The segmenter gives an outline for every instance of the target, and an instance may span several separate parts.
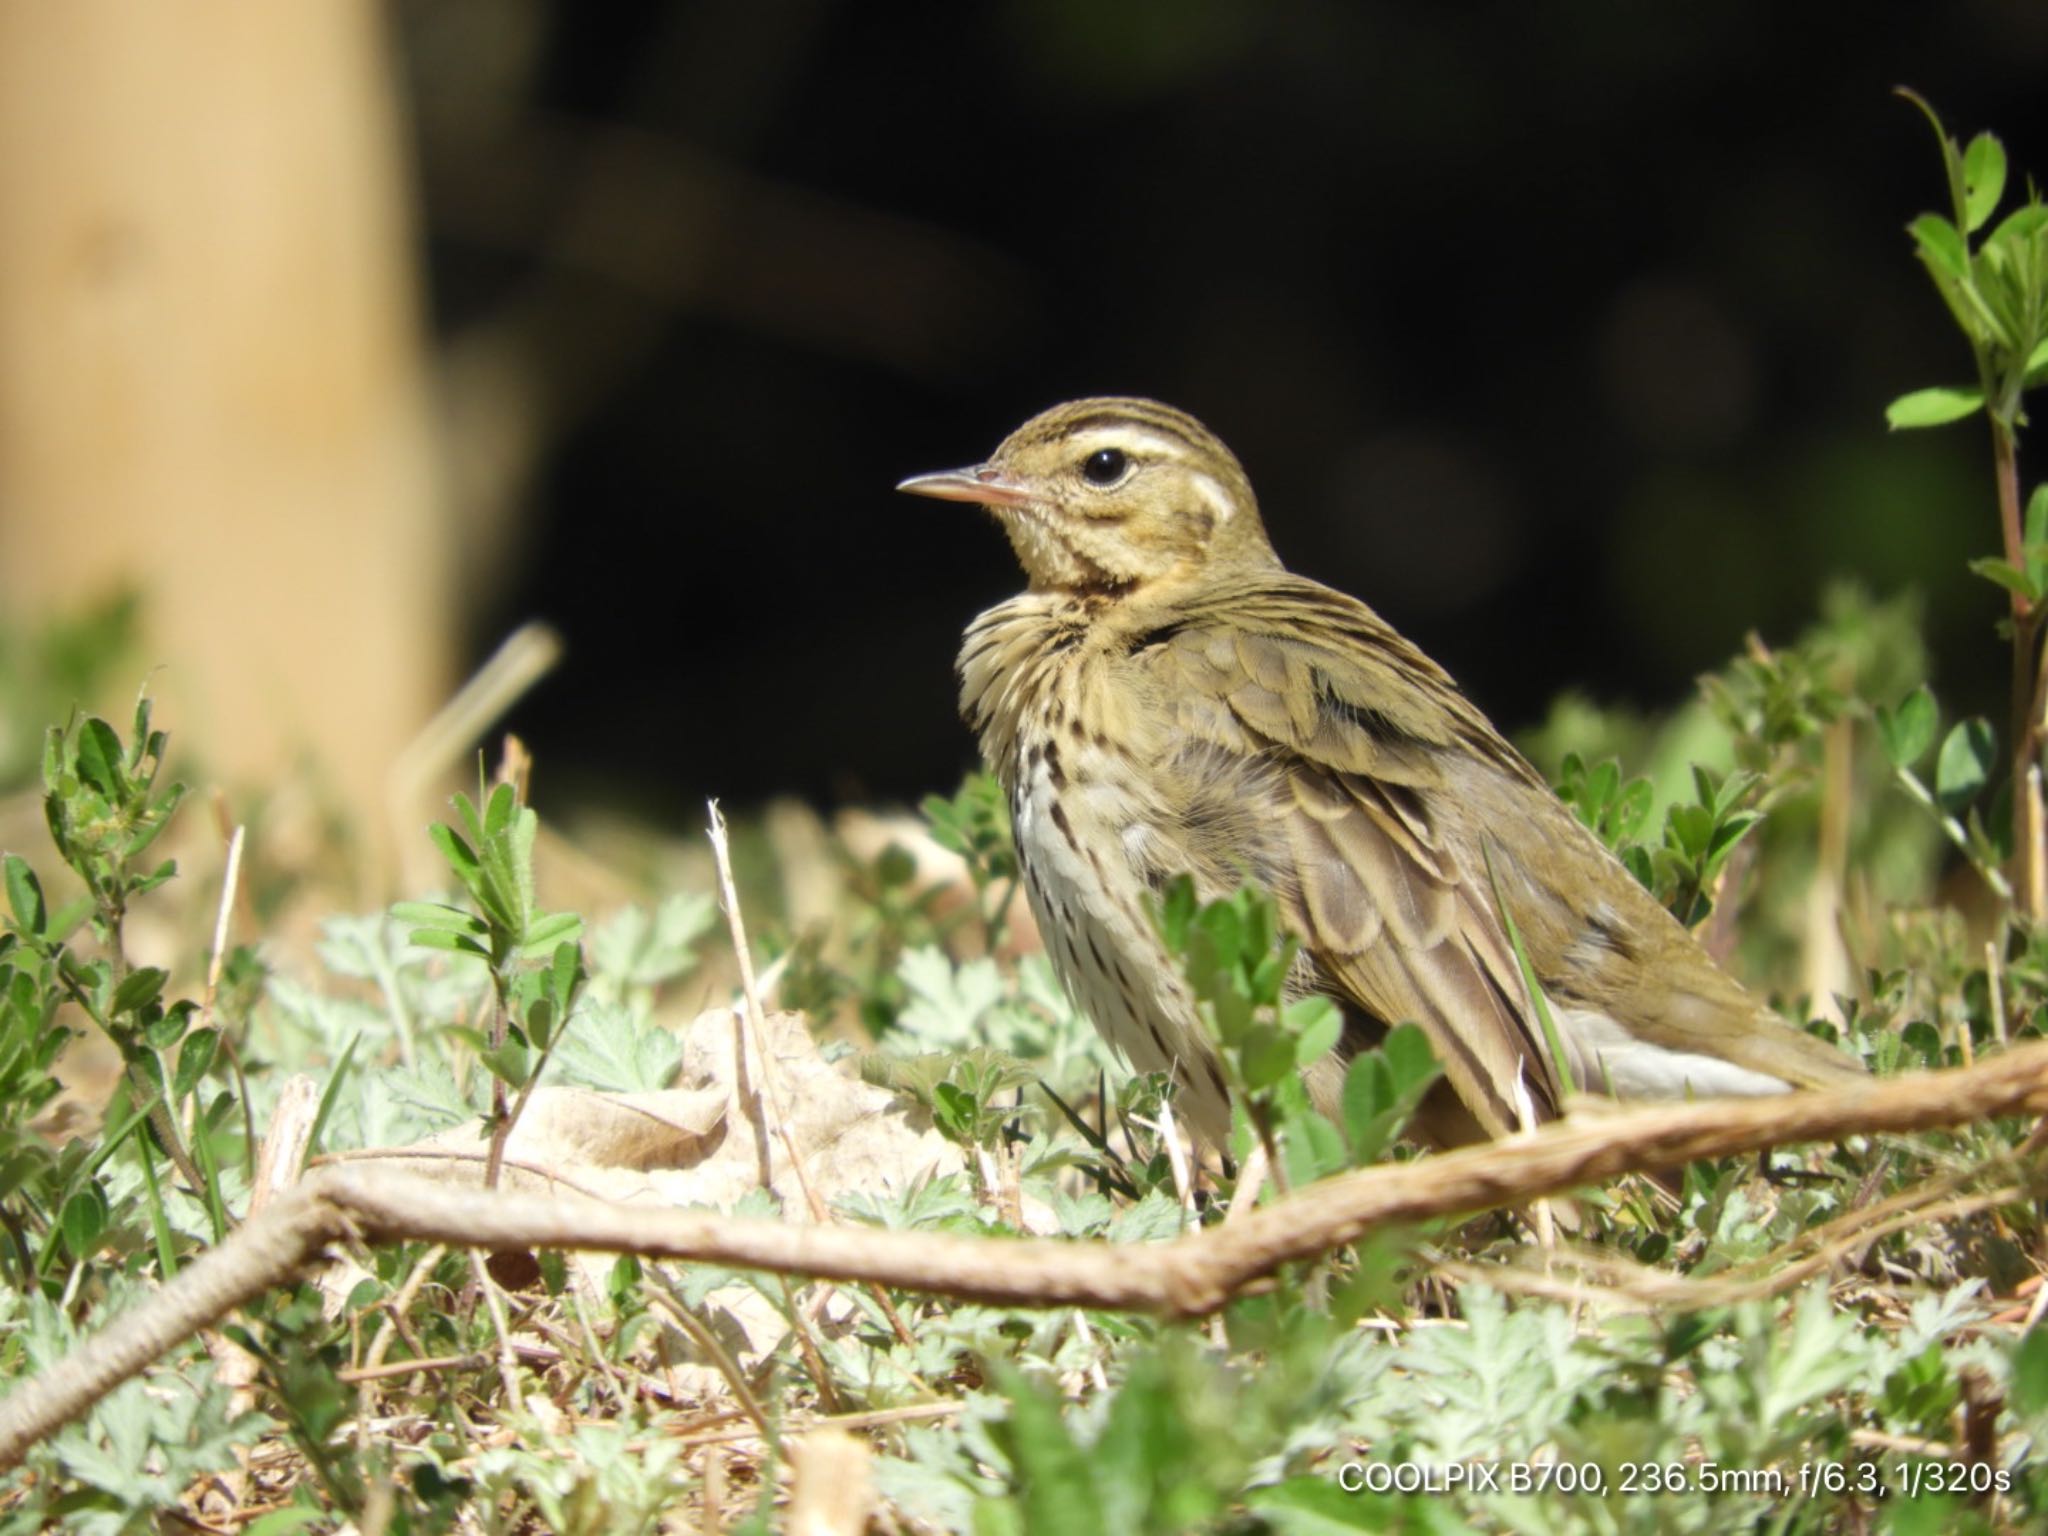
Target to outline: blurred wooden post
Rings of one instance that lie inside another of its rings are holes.
[[[160,718],[213,773],[234,783],[273,778],[307,755],[366,831],[380,832],[383,774],[450,683],[454,607],[424,363],[405,149],[382,6],[373,0],[0,0],[0,598],[12,623],[68,609],[124,581],[139,587]]]

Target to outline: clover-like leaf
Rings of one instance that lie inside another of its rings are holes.
[[[1978,133],[1963,155],[1964,216],[1965,232],[1974,232],[1987,222],[2003,195],[2007,168],[2006,156],[1999,139],[1988,133]]]
[[[1895,768],[1907,768],[1924,756],[1934,742],[1938,726],[1938,707],[1930,690],[1923,685],[1914,689],[1893,708],[1879,707],[1876,712],[1876,723],[1887,757]]]
[[[1936,798],[1947,813],[1955,815],[1968,806],[1983,789],[1990,776],[1996,757],[1995,732],[1988,721],[1980,717],[1960,722],[1951,729],[1942,745],[1936,767]]]
[[[31,866],[18,855],[8,854],[4,858],[4,879],[9,902],[15,921],[22,931],[31,938],[40,938],[47,932],[48,918],[45,900],[40,883]]]
[[[1966,417],[1984,408],[1984,397],[1981,389],[1971,386],[1936,386],[1913,391],[1894,400],[1886,409],[1886,421],[1893,430],[1921,428],[1943,425]]]

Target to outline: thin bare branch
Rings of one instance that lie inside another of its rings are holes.
[[[877,1284],[1013,1306],[1078,1306],[1189,1317],[1207,1314],[1283,1267],[1355,1241],[1377,1229],[1521,1204],[1611,1177],[1799,1142],[1928,1130],[1997,1116],[2048,1111],[2048,1043],[2028,1045],[1953,1071],[1907,1075],[1831,1091],[1665,1105],[1550,1125],[1536,1133],[1329,1179],[1222,1226],[1145,1248],[1138,1263],[1130,1245],[1060,1240],[981,1240],[945,1234],[807,1224],[444,1186],[383,1170],[324,1167],[87,1344],[0,1400],[0,1471],[17,1463],[28,1448],[187,1337],[316,1260],[333,1242],[423,1240],[494,1249],[568,1248],[614,1251]]]

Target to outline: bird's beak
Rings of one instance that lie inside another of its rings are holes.
[[[1025,487],[996,469],[983,465],[948,471],[916,475],[901,481],[896,488],[902,492],[939,499],[978,503],[994,507],[1020,505],[1031,499]]]

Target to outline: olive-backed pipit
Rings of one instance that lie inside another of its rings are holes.
[[[1028,576],[1028,590],[974,620],[959,659],[963,711],[1008,793],[1028,896],[1048,949],[1075,1001],[1139,1068],[1173,1072],[1189,1117],[1212,1140],[1228,1134],[1226,1085],[1188,994],[1148,918],[1147,897],[1185,870],[1206,900],[1251,877],[1271,891],[1302,949],[1290,986],[1330,996],[1346,1016],[1345,1046],[1309,1074],[1313,1097],[1333,1101],[1345,1057],[1407,1019],[1425,1027],[1456,1097],[1435,1103],[1423,1129],[1438,1142],[1501,1134],[1557,1112],[1561,1088],[1501,920],[1486,852],[1556,1017],[1576,1083],[1627,1098],[1769,1093],[1860,1076],[1860,1064],[1781,1021],[1751,998],[1591,834],[1438,666],[1359,601],[1285,570],[1270,547],[1246,473],[1221,441],[1184,413],[1144,399],[1096,398],[1060,405],[1026,422],[983,465],[904,480],[902,491],[986,505],[1003,525]]]

